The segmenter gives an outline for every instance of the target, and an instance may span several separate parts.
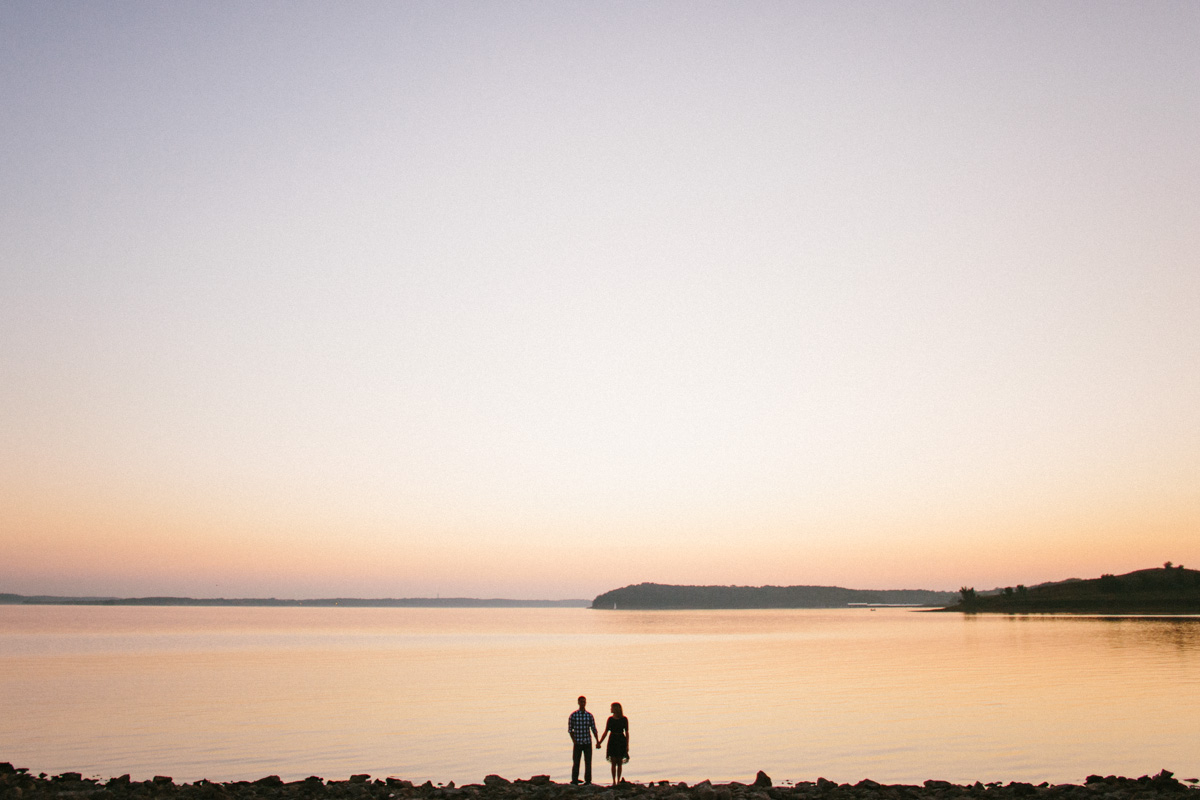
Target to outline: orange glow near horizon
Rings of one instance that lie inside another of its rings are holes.
[[[0,591],[58,594],[237,596],[496,596],[526,598],[588,598],[608,589],[639,582],[757,585],[821,584],[865,588],[919,588],[953,590],[964,584],[984,588],[1129,571],[1171,561],[1200,564],[1195,532],[1200,526],[1200,507],[1174,506],[1074,509],[1024,509],[922,516],[857,516],[769,526],[760,519],[755,527],[699,526],[690,534],[682,524],[667,531],[643,527],[612,532],[595,519],[596,528],[492,530],[344,519],[339,522],[281,514],[246,517],[243,509],[136,508],[64,502],[52,507],[43,502],[19,508],[10,503],[0,508],[0,533],[12,549]]]

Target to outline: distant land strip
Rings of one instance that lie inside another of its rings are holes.
[[[946,606],[959,598],[959,593],[927,590],[860,590],[828,586],[699,586],[641,583],[603,593],[592,601],[591,608],[604,610],[743,609],[820,608],[842,608],[850,606]]]
[[[1075,579],[1029,587],[1018,586],[977,593],[973,587],[963,587],[957,595],[954,604],[941,610],[966,613],[1039,614],[1044,613],[1110,615],[1200,615],[1200,572],[1167,562],[1162,568],[1143,569],[1120,575],[1105,574],[1098,578],[1085,580]]]
[[[176,606],[486,608],[590,608],[600,610],[785,609],[866,607],[913,607],[950,612],[1024,614],[1049,613],[1119,615],[1200,615],[1200,572],[1167,562],[1162,568],[1144,569],[1117,576],[1107,574],[1092,580],[1070,579],[1027,587],[1020,585],[976,592],[974,588],[964,587],[957,592],[901,589],[889,590],[862,590],[831,586],[702,586],[643,583],[605,592],[593,599],[537,600],[451,597],[419,598],[317,598],[313,599],[150,597],[135,598],[0,594],[0,605]]]
[[[29,596],[0,592],[0,604],[15,605],[77,605],[100,606],[244,606],[267,607],[418,607],[441,608],[586,608],[591,604],[585,599],[551,600],[531,600],[492,598],[488,599],[474,598],[329,598],[307,599],[151,597],[132,598],[51,596],[47,595]]]

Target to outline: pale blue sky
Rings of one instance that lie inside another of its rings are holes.
[[[0,591],[218,595],[441,594],[583,597],[636,581],[958,588],[1082,576],[1200,558],[1200,5],[1192,3],[4,3],[0,11],[0,436]]]

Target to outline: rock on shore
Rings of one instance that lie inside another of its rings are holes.
[[[315,776],[287,783],[274,774],[255,781],[175,783],[171,777],[161,776],[135,782],[127,775],[100,781],[71,771],[57,776],[34,775],[0,762],[0,800],[568,800],[600,795],[596,800],[787,800],[1003,800],[1014,798],[1034,800],[1148,800],[1198,791],[1164,770],[1159,775],[1136,778],[1090,776],[1085,784],[1035,785],[1020,782],[959,785],[937,780],[926,780],[923,785],[888,785],[865,779],[854,784],[839,784],[825,779],[775,787],[770,777],[760,771],[751,783],[712,784],[709,780],[693,785],[663,781],[648,783],[626,783],[614,788],[600,784],[575,786],[552,782],[548,776],[511,780],[491,774],[480,784],[436,786],[428,781],[419,785],[399,778],[373,779],[368,775],[355,775],[346,780],[326,780]]]

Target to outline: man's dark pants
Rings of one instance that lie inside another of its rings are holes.
[[[579,773],[580,761],[580,756],[583,755],[585,763],[585,775],[584,779],[586,783],[591,783],[592,779],[592,752],[591,741],[586,744],[574,744],[572,760],[573,764],[571,777],[573,782],[577,782]]]

